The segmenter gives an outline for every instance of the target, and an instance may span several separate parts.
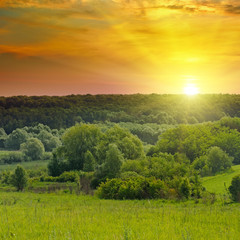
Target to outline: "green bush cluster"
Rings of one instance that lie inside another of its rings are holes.
[[[5,164],[10,164],[19,162],[23,162],[24,160],[24,156],[22,152],[9,152],[6,154],[4,154],[0,156],[0,163]]]
[[[109,199],[144,199],[163,198],[167,198],[168,193],[169,189],[163,181],[154,178],[132,177],[133,178],[124,179],[116,178],[109,180],[105,183],[101,183],[98,189],[97,190],[97,194],[100,198]]]
[[[235,176],[232,180],[231,184],[229,188],[229,191],[231,195],[233,201],[238,202],[240,202],[240,175],[236,175],[238,176]]]
[[[23,189],[27,186],[28,180],[28,175],[26,171],[23,167],[18,165],[15,169],[14,171],[4,171],[0,173],[0,182],[4,184],[11,185],[13,185],[15,188],[16,186],[17,191],[23,191]]]
[[[96,192],[97,196],[101,198],[108,199],[121,199],[119,200],[128,199],[169,199],[182,200],[191,198],[197,199],[201,197],[202,193],[202,188],[201,184],[197,175],[190,178],[190,179],[186,177],[182,178],[181,177],[175,178],[169,181],[165,181],[151,177],[147,178],[140,176],[134,176],[126,178],[119,178],[107,179],[107,181],[101,183]]]
[[[79,176],[79,174],[75,171],[71,171],[67,172],[68,171],[64,172],[59,176],[55,177],[51,176],[43,176],[39,179],[42,181],[47,182],[76,182],[78,180]]]

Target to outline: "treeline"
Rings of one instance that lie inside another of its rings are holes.
[[[159,134],[157,142],[152,145],[146,145],[136,136],[127,129],[125,123],[121,123],[122,126],[110,123],[90,124],[79,123],[66,130],[51,129],[45,125],[39,124],[33,127],[26,127],[18,129],[7,135],[1,128],[1,136],[5,136],[4,146],[12,149],[20,150],[17,154],[23,153],[26,160],[38,160],[41,153],[42,159],[45,149],[52,151],[52,156],[48,166],[48,174],[40,175],[35,176],[40,181],[78,181],[79,177],[89,189],[98,189],[99,196],[105,198],[125,199],[140,198],[175,198],[179,199],[192,197],[200,198],[203,190],[199,178],[201,176],[207,176],[230,170],[233,164],[240,164],[240,118],[223,117],[220,121],[186,125],[182,124],[167,128]],[[7,184],[10,175],[6,174],[0,178]],[[131,129],[135,129],[130,123]]]
[[[200,95],[192,97],[181,95],[162,95],[152,94],[148,95],[136,94],[134,95],[74,95],[59,97],[55,96],[51,97],[47,96],[35,96],[29,97],[25,96],[7,97],[0,97],[0,127],[3,127],[8,134],[17,128],[22,128],[26,126],[33,126],[39,123],[46,125],[53,129],[67,128],[74,125],[77,122],[93,123],[100,122],[109,122],[118,123],[122,122],[126,123],[149,124],[149,123],[173,125],[178,124],[192,124],[219,120],[222,116],[240,117],[240,95]]]
[[[37,126],[31,127],[18,128],[14,130],[9,134],[7,135],[4,129],[0,127],[0,148],[4,150],[11,150],[11,152],[1,154],[0,159],[0,164],[10,164],[15,162],[32,161],[44,159],[45,160],[49,160],[52,156],[51,151],[61,145],[61,141],[60,138],[64,131],[65,130],[50,129],[47,125],[39,124]]]
[[[144,152],[143,143],[126,129],[122,128],[117,125],[106,129],[101,128],[97,125],[83,124],[78,124],[72,127],[65,132],[62,137],[62,145],[54,151],[53,158],[49,165],[49,174],[54,177],[53,180],[65,172],[72,171],[81,171],[92,174],[90,184],[93,189],[100,185],[98,192],[101,197],[108,198],[112,193],[116,199],[133,198],[152,198],[161,196],[165,198],[179,198],[200,197],[202,190],[201,185],[197,176],[207,176],[226,171],[230,169],[233,163],[239,164],[240,160],[240,119],[224,117],[220,121],[190,125],[180,125],[167,130],[161,134],[156,144]],[[145,186],[143,190],[141,186]]]

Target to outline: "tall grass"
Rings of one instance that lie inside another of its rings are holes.
[[[183,203],[171,203],[158,200],[128,201],[100,200],[90,196],[79,196],[67,194],[44,194],[22,193],[12,193],[0,192],[0,239],[4,240],[15,239],[22,240],[28,239],[41,240],[46,239],[107,240],[153,240],[162,239],[167,240],[178,239],[214,240],[223,239],[239,240],[240,232],[240,209],[238,204],[223,206],[215,204],[209,206],[187,202]]]

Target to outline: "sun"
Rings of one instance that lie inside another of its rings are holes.
[[[195,84],[187,84],[184,88],[184,93],[187,95],[195,95],[199,93],[199,89],[197,88]]]

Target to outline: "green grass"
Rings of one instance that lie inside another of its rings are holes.
[[[0,172],[6,170],[11,170],[15,169],[17,165],[21,165],[22,166],[26,169],[33,169],[46,168],[49,162],[50,161],[42,160],[37,160],[39,161],[23,162],[19,163],[9,164],[0,165]]]
[[[230,185],[233,177],[239,174],[240,174],[240,165],[237,165],[232,167],[233,171],[222,174],[220,174],[215,176],[207,177],[202,178],[203,182],[203,186],[207,189],[207,191],[213,192],[218,194],[222,194],[226,193],[225,186],[226,185],[227,189]]]
[[[0,240],[18,239],[19,240],[32,239],[36,240],[49,239],[103,240],[156,240],[160,239],[169,240],[185,240],[189,239],[194,240],[226,240],[224,239],[238,240],[240,235],[240,211],[239,204],[235,204],[223,206],[217,204],[209,206],[189,202],[181,203],[171,203],[158,200],[126,201],[100,200],[94,197],[88,196],[64,194],[43,194],[0,192]]]
[[[8,155],[8,153],[16,152],[20,152],[18,151],[12,151],[4,150],[0,150],[0,157],[6,155]]]

